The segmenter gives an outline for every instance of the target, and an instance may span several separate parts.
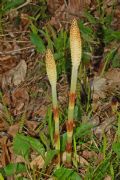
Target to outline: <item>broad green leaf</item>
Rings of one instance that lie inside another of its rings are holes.
[[[31,148],[35,150],[41,155],[44,157],[45,151],[43,144],[40,143],[40,141],[34,138],[27,136],[25,138],[28,143],[30,144]]]
[[[72,169],[69,169],[62,167],[58,169],[54,172],[54,176],[58,179],[56,180],[68,180],[66,179],[71,180],[82,180],[80,176]]]
[[[43,53],[45,52],[45,46],[43,41],[39,36],[38,34],[32,32],[30,36],[31,42],[35,45],[38,52]]]
[[[54,156],[58,154],[58,151],[54,150],[49,150],[47,153],[47,154],[45,158],[45,166],[48,166],[51,162],[54,157]]]
[[[22,155],[27,158],[28,158],[30,150],[30,148],[31,148],[37,151],[37,152],[43,156],[44,156],[45,151],[44,147],[40,142],[40,141],[34,138],[27,136],[25,136],[21,134],[17,134],[14,140],[13,144],[14,152],[17,154]]]
[[[118,143],[114,143],[112,147],[114,152],[116,153],[119,158],[120,158],[120,142],[116,142]]]
[[[20,134],[17,134],[14,139],[13,144],[13,149],[15,153],[15,154],[20,155],[22,155],[25,159],[29,159],[28,158],[30,151],[30,145],[28,141],[27,141],[25,136]]]
[[[78,127],[75,129],[75,133],[74,134],[76,138],[76,141],[77,139],[89,134],[90,132],[91,134],[91,130],[93,126],[93,125],[89,123],[84,123],[82,124]]]
[[[26,172],[26,168],[25,165],[24,165],[20,163],[15,163],[17,164],[10,163],[12,164],[8,164],[4,169],[5,173],[6,176],[10,176],[16,174]]]

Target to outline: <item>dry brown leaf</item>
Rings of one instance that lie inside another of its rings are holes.
[[[108,130],[112,128],[112,124],[115,123],[116,119],[116,118],[117,117],[114,116],[106,118],[104,122],[99,125],[99,126],[95,128],[94,133],[95,135],[100,137],[101,138],[103,134],[103,132],[107,132]]]
[[[18,85],[23,81],[24,81],[26,74],[27,70],[27,66],[25,61],[23,59],[18,65],[15,70],[13,78],[13,83],[14,85]]]
[[[105,76],[108,81],[112,83],[112,82],[116,83],[120,83],[120,68],[112,68],[110,69],[109,69]]]
[[[65,163],[66,161],[66,152],[63,152],[62,157],[62,162]]]
[[[8,13],[8,15],[11,21],[15,20],[13,19],[16,18],[18,16],[19,12],[15,9],[11,9]]]
[[[38,127],[39,123],[40,122],[34,121],[26,121],[26,123],[25,123],[27,127],[29,130],[30,131],[34,131],[35,133],[35,129]]]
[[[1,162],[3,167],[7,165],[9,162],[10,164],[10,157],[7,146],[7,141],[9,139],[5,136],[1,138],[0,137],[0,142],[2,150],[1,157]]]
[[[7,122],[5,121],[3,111],[3,106],[0,102],[0,133],[2,131],[6,131],[7,130],[9,126]]]
[[[92,158],[92,159],[97,157],[97,154],[93,151],[84,150],[82,154],[82,158],[83,157],[86,159]]]
[[[105,88],[106,83],[106,79],[105,78],[95,77],[93,81],[93,86],[94,92],[101,92],[99,91],[103,90],[104,86]]]
[[[22,27],[24,27],[30,23],[30,20],[28,14],[22,13],[21,12],[20,20],[21,18],[21,23]]]
[[[44,163],[44,160],[41,155],[37,156],[30,164],[31,168],[34,169],[32,168],[37,167],[39,169],[41,169],[44,165],[45,161]]]
[[[105,91],[104,91],[106,87],[106,79],[104,78],[99,77],[95,77],[93,81],[92,90],[93,88],[93,101],[98,101],[97,100],[100,98],[104,98],[105,96]],[[93,107],[94,105],[94,103],[95,102],[93,102]],[[94,107],[96,110],[96,106]],[[95,103],[96,104],[96,102]]]
[[[89,164],[87,160],[81,156],[79,156],[79,163],[84,166],[84,165],[88,166]]]
[[[9,107],[11,103],[10,92],[7,91],[7,93],[6,91],[3,95],[3,100],[2,100],[6,106],[8,105]]]
[[[27,102],[29,101],[29,95],[26,89],[24,88],[16,88],[12,93],[12,100],[15,107],[15,104],[17,104],[17,101],[22,100],[24,102],[28,101]]]
[[[16,61],[15,57],[11,56],[12,55],[8,55],[0,57],[0,74],[4,73],[10,70],[15,67],[17,62]]]
[[[14,150],[13,152],[13,147],[11,150],[11,163],[27,163],[25,159],[23,159],[25,158],[19,155],[15,155]]]
[[[16,106],[16,103],[17,105],[19,101],[27,102],[28,104],[29,99],[29,95],[26,89],[24,88],[16,88],[12,93],[12,101],[14,106]]]
[[[60,6],[64,4],[64,0],[48,0],[47,3],[49,12],[52,14],[54,14],[54,13]]]
[[[80,165],[84,166],[84,165],[88,166],[89,165],[88,161],[83,157],[78,155],[76,157],[77,162],[81,164]],[[63,159],[65,162],[66,158],[66,153],[63,153]]]
[[[78,17],[76,18],[83,16],[83,13],[86,8],[90,6],[91,2],[91,0],[69,0],[68,2],[63,0],[62,1],[60,0],[48,0],[48,9],[52,15],[53,15],[51,19],[50,24],[54,25],[58,30],[64,22],[65,25],[69,24],[65,22],[71,21],[70,20],[74,18],[72,17]]]
[[[22,82],[24,81],[26,75],[27,69],[27,65],[25,61],[23,60],[21,60],[19,64],[14,68],[4,74],[2,80],[2,86],[3,90],[6,86],[10,86],[14,85],[16,86],[18,85]]]
[[[106,180],[112,180],[112,177],[108,175],[103,179]]]
[[[84,8],[86,8],[90,5],[91,1],[92,0],[69,0],[68,8],[68,12],[72,15],[77,15],[78,16],[82,15],[83,11],[84,13]]]
[[[29,95],[27,91],[27,89],[23,88],[16,88],[12,93],[12,106],[14,109],[13,110],[13,114],[16,115],[21,114],[22,109],[23,111],[24,106],[28,106],[27,105],[29,101]]]
[[[6,130],[5,125],[5,124],[1,118],[0,120],[0,131]]]
[[[102,153],[99,153],[97,157],[96,164],[97,166],[99,164],[103,161],[104,157]]]
[[[8,134],[12,136],[12,137],[16,137],[15,136],[17,133],[19,129],[19,123],[15,124],[9,127],[8,132]]]
[[[73,162],[74,160],[78,162],[80,165],[84,166],[88,166],[89,165],[88,161],[83,157],[78,155],[74,158],[73,156],[72,160],[73,158]],[[62,155],[62,162],[65,163],[66,163],[66,153],[65,151]]]

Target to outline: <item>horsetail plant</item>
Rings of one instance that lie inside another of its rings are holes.
[[[73,123],[74,115],[74,110],[76,94],[76,86],[77,82],[78,70],[80,63],[81,59],[82,49],[80,33],[76,18],[72,22],[70,30],[70,43],[71,55],[72,67],[71,82],[69,98],[68,115],[68,119],[66,124],[67,130],[67,137],[66,154],[66,160],[67,164],[71,164],[72,146],[73,127],[74,121]]]
[[[53,110],[54,119],[55,125],[54,140],[55,145],[55,149],[59,151],[58,158],[58,167],[60,164],[60,140],[59,125],[59,115],[58,110],[57,95],[56,85],[57,81],[57,77],[56,66],[54,58],[52,53],[50,49],[48,49],[46,53],[46,69],[49,81],[51,85],[52,92],[52,96]]]

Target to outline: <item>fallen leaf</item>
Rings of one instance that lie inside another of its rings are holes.
[[[37,128],[39,124],[40,123],[36,121],[32,121],[30,120],[31,121],[26,121],[25,124],[28,130],[29,135],[30,133],[35,134],[36,134],[36,128]]]
[[[13,114],[16,115],[21,114],[21,112],[25,105],[26,107],[29,101],[29,95],[27,91],[27,89],[23,88],[16,88],[12,93],[12,100]]]
[[[103,90],[104,86],[105,88],[106,83],[106,79],[105,78],[95,77],[93,81],[93,86],[94,92],[101,92],[99,91]]]
[[[103,161],[104,157],[103,153],[99,153],[97,156],[97,159],[95,164],[97,165],[101,163]]]
[[[97,158],[97,154],[93,151],[84,150],[82,154],[82,157],[86,159],[93,158],[91,159]]]
[[[13,148],[12,146],[11,151],[11,163],[27,163],[25,159],[23,159],[25,158],[19,155],[15,155]]]
[[[55,14],[54,13],[61,5],[63,5],[64,1],[65,0],[55,0],[57,1],[53,0],[48,0],[47,3],[48,9],[51,14]]]
[[[28,14],[22,13],[21,13],[20,17],[21,21],[21,25],[24,27],[30,23],[30,20]]]
[[[82,0],[84,1],[78,0],[71,0],[67,1],[59,0],[48,0],[47,5],[48,3],[48,8],[49,12],[53,15],[50,21],[50,24],[56,27],[56,30],[57,28],[58,30],[65,21],[65,26],[67,24],[66,22],[70,21],[74,17],[81,17],[83,14],[84,10],[90,6],[91,2],[91,0]]]
[[[10,164],[10,157],[7,145],[7,140],[9,139],[5,136],[1,138],[0,137],[0,142],[2,150],[1,157],[1,162],[3,167],[7,165],[9,162]]]
[[[22,82],[24,81],[26,75],[27,69],[27,65],[25,61],[23,60],[21,60],[19,64],[14,68],[4,74],[2,80],[2,87],[4,90],[6,86],[10,86],[14,85],[17,86]]]
[[[19,123],[15,124],[9,127],[8,132],[8,134],[12,136],[12,137],[16,137],[15,136],[17,133],[19,129]]]
[[[79,156],[79,163],[84,166],[85,165],[87,165],[88,167],[89,164],[87,160],[81,156]]]
[[[103,134],[103,132],[107,132],[108,130],[112,128],[113,124],[114,122],[115,124],[116,118],[117,117],[113,116],[111,117],[106,118],[106,120],[98,126],[95,128],[94,133],[95,135],[100,137],[101,138]]]
[[[45,162],[41,155],[40,155],[34,159],[30,164],[31,168],[33,169],[34,167],[38,167],[36,168],[40,169],[44,166]]]
[[[112,177],[108,175],[103,179],[106,180],[112,180]]]
[[[69,0],[68,7],[68,12],[73,16],[74,15],[78,15],[78,16],[82,15],[83,11],[84,13],[84,8],[88,8],[86,7],[90,6],[91,0],[86,0],[88,1],[84,0],[80,1],[82,0]]]
[[[109,69],[105,76],[107,80],[115,83],[120,83],[120,68],[116,68],[112,69],[113,68]]]
[[[62,162],[65,163],[66,161],[66,152],[63,152],[62,157]]]
[[[104,78],[99,77],[95,77],[93,81],[92,87],[91,87],[93,90],[93,100],[95,101],[99,99],[100,98],[104,98],[105,96],[105,92],[104,91],[106,87],[106,79]]]
[[[16,66],[17,61],[15,57],[10,55],[5,55],[7,56],[0,57],[0,74],[4,73],[10,70]]]
[[[15,70],[15,72],[13,78],[13,83],[14,85],[18,85],[23,81],[24,81],[26,75],[27,67],[26,63],[23,59],[18,65]]]

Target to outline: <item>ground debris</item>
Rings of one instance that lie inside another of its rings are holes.
[[[21,60],[19,64],[14,68],[4,74],[2,80],[2,88],[5,89],[7,85],[8,86],[12,86],[14,85],[16,86],[20,84],[20,83],[24,81],[26,74],[27,70],[27,66],[25,61],[23,60]]]

